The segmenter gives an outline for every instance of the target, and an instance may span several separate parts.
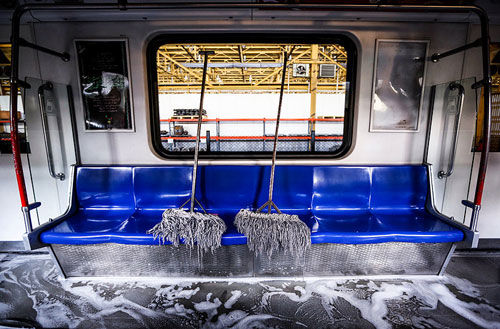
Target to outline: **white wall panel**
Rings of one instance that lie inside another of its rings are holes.
[[[124,36],[129,39],[132,86],[136,132],[126,133],[106,133],[84,132],[82,109],[78,93],[76,63],[74,58],[68,63],[63,63],[59,59],[40,55],[43,78],[62,83],[71,83],[75,91],[78,123],[83,163],[92,164],[143,164],[178,163],[182,161],[160,159],[153,152],[149,144],[149,124],[146,65],[145,52],[148,39],[155,34],[166,33],[239,30],[254,31],[269,31],[270,23],[266,21],[243,21],[225,22],[170,22],[83,23],[54,23],[36,24],[36,35],[40,43],[56,49],[69,51],[74,57],[73,40],[77,38],[106,38]],[[426,108],[425,101],[420,118],[420,128],[418,132],[406,133],[368,133],[375,42],[376,38],[393,39],[427,39],[431,40],[430,53],[460,46],[465,38],[466,26],[462,24],[410,23],[372,23],[360,22],[338,23],[326,21],[302,22],[273,21],[272,26],[273,31],[294,31],[349,32],[359,46],[358,73],[355,108],[354,144],[351,153],[342,159],[328,160],[304,160],[300,163],[318,163],[347,164],[378,163],[383,164],[421,163],[425,137]],[[438,64],[428,64],[427,84],[431,84],[449,81],[458,77],[461,64],[460,58],[455,57],[444,60]],[[216,164],[222,162],[214,160],[205,162]],[[269,161],[251,161],[253,162],[268,163]],[[458,70],[449,70],[450,65]],[[26,66],[22,72],[29,71]]]

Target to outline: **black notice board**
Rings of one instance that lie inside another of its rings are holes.
[[[78,59],[80,87],[84,110],[86,130],[94,131],[103,130],[133,130],[131,99],[126,40],[79,40],[75,42]]]

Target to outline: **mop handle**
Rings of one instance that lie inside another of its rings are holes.
[[[195,195],[197,175],[198,163],[199,153],[199,149],[201,130],[203,105],[205,88],[206,80],[206,75],[208,64],[208,56],[216,53],[213,51],[200,51],[199,54],[204,56],[204,61],[202,79],[201,88],[200,103],[198,116],[197,127],[196,143],[195,148],[193,169],[192,176],[191,198],[190,201],[190,212],[194,212],[195,202]]]
[[[282,77],[280,93],[276,123],[274,140],[273,151],[271,171],[269,189],[269,200],[268,211],[270,214],[271,210],[272,200],[274,183],[275,169],[275,165],[277,153],[278,132],[280,121],[281,111],[283,98],[287,63],[288,55],[285,51],[282,73]]]

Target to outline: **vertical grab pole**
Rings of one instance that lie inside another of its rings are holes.
[[[456,106],[457,110],[456,117],[454,124],[454,132],[453,145],[449,156],[449,160],[448,167],[446,171],[442,170],[438,172],[438,178],[441,179],[451,176],[454,170],[454,166],[458,141],[460,124],[465,95],[465,90],[463,86],[459,83],[454,82],[456,83],[452,83],[447,87],[451,90],[458,89],[458,103]]]
[[[481,153],[479,168],[472,213],[470,228],[473,231],[477,231],[478,216],[481,205],[484,188],[487,165],[489,153],[490,143],[491,113],[491,83],[490,60],[489,47],[490,47],[488,18],[486,14],[483,10],[476,10],[476,14],[480,17],[481,27],[482,68],[483,72],[483,78],[482,83],[484,90],[483,100],[484,106],[483,137],[483,147]]]
[[[25,226],[26,232],[29,233],[32,231],[32,226],[28,199],[24,176],[20,149],[18,131],[18,119],[17,115],[18,109],[18,97],[17,93],[19,85],[18,76],[19,41],[19,31],[20,19],[24,12],[23,8],[17,8],[14,12],[12,19],[11,54],[11,73],[10,82],[11,86],[10,97],[10,128],[11,144],[14,161],[14,164],[16,176]]]
[[[58,53],[47,48],[38,46],[20,38],[20,21],[23,14],[28,10],[29,6],[17,6],[12,16],[11,33],[11,69],[10,84],[11,88],[10,95],[10,128],[11,144],[17,183],[20,196],[21,208],[24,220],[27,235],[33,231],[30,213],[30,210],[34,209],[40,206],[39,202],[29,204],[23,169],[20,148],[18,130],[18,119],[17,115],[18,109],[18,97],[17,92],[19,87],[26,88],[30,88],[27,83],[19,80],[19,50],[20,46],[25,46],[59,57],[65,61],[69,61],[69,55],[66,53]]]

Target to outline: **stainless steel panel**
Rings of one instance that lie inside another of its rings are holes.
[[[205,254],[199,259],[196,250],[191,250],[186,247],[107,244],[83,245],[52,245],[53,250],[65,274],[70,277],[79,276],[106,276],[129,277],[154,276],[169,277],[228,277],[273,276],[279,277],[296,276],[373,275],[423,275],[438,274],[452,246],[452,243],[408,243],[393,242],[376,244],[314,244],[303,259],[299,259],[290,254],[278,253],[271,257],[263,256],[254,257],[246,245],[226,246],[221,247],[212,254]]]
[[[438,274],[451,247],[452,243],[412,243],[390,242],[391,243],[368,244],[313,244],[302,261],[290,255],[277,254],[269,258],[264,256],[256,258],[256,275],[277,276],[303,275],[308,276],[363,275],[411,275]]]
[[[146,276],[169,276],[174,277],[197,276],[242,277],[251,275],[253,268],[253,260],[246,245],[236,246],[228,246],[218,249],[212,254],[208,253],[199,258],[196,250],[191,250],[185,246],[178,247],[158,245],[131,245],[109,244],[77,245],[53,245],[52,247],[67,277],[84,276],[111,276],[126,277],[133,276],[137,277]]]

